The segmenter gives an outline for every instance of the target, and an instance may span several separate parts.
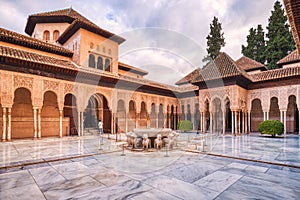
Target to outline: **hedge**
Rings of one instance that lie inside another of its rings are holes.
[[[284,126],[283,123],[277,120],[267,120],[260,123],[258,128],[260,133],[263,134],[268,134],[273,136],[271,137],[276,137],[274,136],[279,135],[283,134],[284,130]]]
[[[177,125],[177,129],[180,130],[185,131],[189,131],[193,129],[193,125],[191,121],[187,120],[182,120],[184,121],[180,121]]]

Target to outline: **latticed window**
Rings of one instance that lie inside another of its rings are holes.
[[[95,68],[95,56],[92,54],[90,54],[89,57],[89,65],[88,66],[92,68]]]
[[[44,30],[43,36],[43,40],[48,41],[50,40],[50,33],[47,29],[45,32]]]
[[[53,41],[55,41],[59,38],[59,34],[60,34],[58,30],[55,30],[53,33]]]
[[[110,59],[107,58],[105,61],[105,71],[110,71],[110,66],[111,64]]]
[[[103,60],[101,56],[99,56],[97,62],[97,69],[103,70]]]

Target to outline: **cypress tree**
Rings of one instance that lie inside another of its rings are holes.
[[[284,57],[290,53],[295,47],[293,37],[289,29],[289,24],[288,26],[287,18],[282,7],[281,3],[277,0],[274,5],[274,9],[271,13],[271,15],[269,19],[269,23],[267,27],[268,32],[266,35],[268,39],[265,54],[267,62],[267,65],[269,69],[273,69],[277,68],[276,62],[277,62]]]
[[[261,63],[265,63],[265,56],[264,54],[266,47],[264,36],[265,36],[262,26],[263,25],[259,25],[258,24],[257,29],[252,28],[249,30],[249,34],[247,37],[247,46],[242,45],[242,53],[243,55],[248,57]]]
[[[208,54],[203,60],[203,61],[207,61],[215,59],[220,53],[221,47],[223,47],[225,46],[225,42],[224,33],[222,33],[222,30],[221,23],[219,22],[217,17],[214,17],[214,18],[211,25],[210,23],[210,32],[208,36],[206,37],[207,41],[207,50]]]

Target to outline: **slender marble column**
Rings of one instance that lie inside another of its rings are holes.
[[[280,110],[280,120],[283,124],[283,111]]]
[[[159,122],[158,114],[159,114],[157,111],[156,116],[156,128],[158,128]]]
[[[266,121],[266,112],[263,112],[264,117],[264,121]]]
[[[125,110],[125,131],[127,134],[128,130],[128,114]]]
[[[11,141],[11,108],[7,108],[8,110],[8,120],[7,135],[7,140],[10,141]]]
[[[252,132],[251,131],[251,113],[249,110],[248,115],[248,133]]]
[[[81,125],[81,135],[83,135],[84,131],[84,119],[83,121],[84,117],[83,114],[84,116],[84,112],[80,112],[81,119],[80,117]]]
[[[39,107],[37,110],[37,123],[38,121],[37,125],[38,131],[37,129],[38,133],[38,138],[41,138],[41,110]]]
[[[77,128],[78,136],[81,136],[81,132],[80,134],[81,130],[81,119],[80,121],[81,116],[80,112],[77,112],[77,119],[78,117],[77,122]]]
[[[232,121],[231,119],[232,125],[231,124],[232,128],[232,135],[234,135],[235,131],[235,123],[234,118],[235,112],[233,111],[231,111],[231,115]]]
[[[222,134],[225,135],[226,124],[225,113],[226,115],[225,111],[222,112],[223,116],[223,121],[222,125],[223,123]]]
[[[34,116],[33,115],[34,118],[34,139],[38,138],[37,137],[37,108],[33,108],[34,114],[33,112]]]
[[[286,111],[283,111],[284,115],[284,134],[286,137]]]
[[[2,115],[3,119],[3,125],[2,140],[3,142],[6,141],[6,113],[7,115],[6,111],[7,113],[7,108],[5,107],[1,108],[3,109],[3,117]]]
[[[63,133],[62,126],[62,122],[63,116],[62,118],[63,114],[63,110],[59,110],[59,136],[61,139],[62,135],[62,131]]]
[[[213,132],[213,125],[214,123],[213,118],[213,114],[214,113],[210,112],[210,131],[211,135]]]
[[[269,120],[269,110],[268,112],[267,110],[266,115],[267,120]]]
[[[234,115],[235,119],[234,122],[235,120],[235,135],[238,134],[238,130],[237,117],[237,111],[234,111]]]

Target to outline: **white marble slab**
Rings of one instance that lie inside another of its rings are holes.
[[[152,200],[156,199],[163,200],[179,200],[181,199],[172,195],[161,191],[156,189],[152,189],[152,190],[146,192],[140,193],[137,194],[127,199],[134,200],[145,200],[147,199]]]
[[[244,168],[248,167],[248,165],[240,163],[234,163],[236,162],[229,164],[228,167],[236,168],[241,169],[246,169]]]
[[[40,186],[48,184],[57,182],[66,180],[63,176],[56,171],[53,167],[47,166],[49,167],[45,167],[29,169],[30,172],[33,177],[38,185]]]
[[[34,181],[32,177],[27,170],[18,171],[9,173],[0,174],[0,191],[6,190],[8,189],[19,188],[19,187],[31,184],[34,184]]]
[[[145,181],[144,183],[150,186],[162,191],[173,195],[179,198],[193,200],[193,199],[197,200],[202,199],[214,199],[219,193],[215,191],[201,187],[173,178],[166,176],[162,175],[160,176],[154,177],[150,179]]]
[[[57,183],[50,183],[46,185],[43,185],[40,187],[42,192],[43,192],[47,199],[66,199],[73,198],[77,197],[86,193],[89,193],[97,189],[105,187],[104,186],[104,185],[92,178],[88,176],[83,177],[70,180],[55,182]]]
[[[30,199],[35,200],[41,200],[45,199],[45,198],[40,190],[36,184],[30,184],[28,185],[27,185],[10,189],[6,190],[0,191],[0,199],[7,200],[19,200],[17,199],[24,200]]]

